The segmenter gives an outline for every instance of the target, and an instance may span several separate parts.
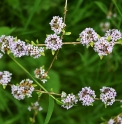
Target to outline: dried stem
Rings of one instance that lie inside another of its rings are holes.
[[[46,73],[48,73],[52,66],[54,62],[57,58],[58,52],[59,54],[59,49],[58,49],[50,65]],[[64,22],[65,24],[67,10],[67,0],[65,1],[64,14]],[[62,31],[61,39],[63,39],[63,37],[64,33]],[[43,43],[43,45],[44,45],[44,44]]]
[[[60,96],[62,95],[60,94],[59,94],[52,92],[47,92],[39,90],[34,90],[43,94],[55,95]]]

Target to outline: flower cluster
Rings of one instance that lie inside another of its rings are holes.
[[[22,100],[26,97],[24,96],[31,97],[31,95],[34,90],[34,86],[32,85],[33,81],[29,79],[25,79],[21,81],[19,85],[15,86],[17,85],[13,85],[11,86],[12,94],[14,97],[15,98],[19,100]]]
[[[122,117],[119,115],[114,118],[111,118],[108,122],[108,124],[122,124]]]
[[[62,40],[59,35],[58,37],[57,34],[60,34],[62,32],[66,25],[63,21],[63,18],[58,16],[54,16],[50,23],[49,23],[51,27],[51,28],[54,32],[54,34],[47,35],[47,38],[45,39],[46,49],[52,49],[50,50],[55,51],[61,48],[62,46]]]
[[[116,29],[114,29],[106,31],[105,36],[105,37],[109,37],[112,42],[114,42],[122,38],[122,35],[120,31]]]
[[[104,104],[108,106],[108,105],[112,105],[115,101],[116,94],[117,94],[115,90],[113,88],[107,87],[102,87],[104,88],[100,89],[101,95],[100,93],[100,98]]]
[[[4,87],[5,86],[11,81],[11,75],[13,74],[8,71],[2,71],[4,72],[0,72],[0,85],[1,83]]]
[[[92,88],[88,87],[86,87],[82,88],[82,90],[78,93],[79,99],[79,101],[83,102],[82,103],[82,105],[88,106],[92,105],[96,96],[95,93],[96,92],[90,89]]]
[[[44,67],[43,66],[39,68],[36,68],[35,72],[34,70],[35,77],[39,79],[44,83],[47,81],[48,76],[46,72],[45,71]]]
[[[95,53],[96,51],[101,58],[102,58],[102,57],[107,55],[111,53],[112,53],[113,48],[116,43],[116,41],[120,40],[121,38],[122,40],[122,34],[119,30],[115,29],[113,29],[106,31],[104,36],[102,37],[98,36],[98,34],[91,28],[86,28],[85,30],[81,32],[79,37],[80,39],[81,44],[86,45],[87,47],[91,45],[92,47],[94,46]]]
[[[75,105],[76,103],[77,105],[78,100],[75,95],[71,94],[68,94],[68,95],[64,92],[62,92],[61,96],[61,100],[63,104],[62,105],[63,108],[69,109]]]
[[[46,47],[46,49],[50,49],[54,51],[55,51],[62,47],[62,41],[59,36],[58,36],[55,34],[50,34],[52,35],[48,35],[45,41]]]
[[[98,34],[91,28],[87,28],[79,34],[80,36],[79,35],[81,44],[88,46],[90,46],[90,42],[97,41],[98,39]]]
[[[94,48],[95,52],[97,52],[99,56],[102,56],[107,55],[111,53],[112,53],[112,48],[113,50],[114,43],[110,42],[109,43],[105,37],[101,37],[98,41],[94,43]]]
[[[52,29],[55,33],[56,34],[60,34],[63,29],[64,29],[66,25],[63,21],[63,18],[58,16],[54,16],[50,23],[49,23],[51,27],[51,31]]]
[[[39,107],[39,104],[37,100],[36,102],[31,104],[32,105],[28,107],[28,110],[31,111],[32,110],[41,111],[43,109],[40,105]]]
[[[76,105],[78,101],[82,101],[81,102],[83,106],[89,106],[94,104],[92,103],[96,100],[100,100],[106,105],[104,106],[112,105],[115,101],[115,97],[117,93],[116,92],[113,88],[107,87],[102,87],[102,89],[100,89],[100,98],[96,98],[95,91],[93,90],[89,87],[85,87],[80,91],[79,92],[77,96],[76,96],[73,94],[72,93],[67,95],[65,92],[62,92],[61,95],[62,107],[68,109],[69,109],[75,105],[75,103]],[[120,101],[121,103],[121,100]]]
[[[11,36],[7,36],[3,35],[0,37],[0,51],[5,54],[6,53],[11,53],[16,57],[21,57],[27,55],[25,56],[30,56],[34,58],[37,58],[44,54],[44,48],[42,47],[38,47],[31,44],[27,44],[23,41],[22,41],[19,39],[15,38]]]

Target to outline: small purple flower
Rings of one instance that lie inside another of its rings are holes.
[[[62,29],[67,25],[63,23],[63,18],[58,16],[54,16],[50,23],[49,23],[51,27],[51,31],[52,29],[56,34],[60,34],[62,30]]]
[[[68,94],[68,95],[64,92],[62,92],[61,96],[61,100],[63,103],[62,107],[67,109],[67,110],[71,108],[76,104],[77,104],[78,101],[75,95],[73,94]]]
[[[39,79],[44,83],[48,80],[45,79],[49,77],[48,76],[46,72],[45,71],[44,67],[43,66],[39,68],[36,68],[35,72],[34,70],[35,77]]]
[[[46,47],[46,49],[50,49],[55,51],[62,47],[62,41],[59,36],[58,36],[55,34],[51,35],[53,34],[49,35],[48,35],[45,41]]]
[[[90,89],[92,88],[88,87],[86,87],[82,88],[82,89],[78,94],[79,98],[79,101],[83,102],[82,103],[82,105],[87,106],[88,106],[92,105],[96,96],[95,93],[96,92]]]
[[[26,55],[29,56],[33,57],[34,58],[39,58],[44,52],[44,48],[42,47],[38,47],[31,44],[28,44],[27,46]]]
[[[11,76],[12,74],[11,73],[7,71],[2,71],[4,72],[0,72],[0,84],[3,84],[1,85],[6,86],[11,80]]]
[[[39,107],[39,104],[37,100],[36,102],[31,104],[32,105],[28,107],[28,110],[31,111],[32,110],[41,111],[43,109],[40,105]]]
[[[11,51],[15,57],[21,57],[25,55],[26,55],[27,46],[26,46],[25,42],[24,42],[19,39],[18,40],[12,43],[10,47],[11,49]]]
[[[0,50],[4,53],[8,51],[11,51],[10,46],[14,43],[12,42],[16,39],[11,36],[7,36],[3,35],[0,37]]]
[[[98,39],[98,34],[91,28],[86,28],[86,29],[82,31],[79,35],[80,35],[79,38],[80,36],[80,40],[81,44],[88,46],[90,46],[90,44],[88,43],[95,41],[99,40]]]
[[[13,85],[11,86],[12,94],[14,97],[15,98],[19,100],[21,100],[25,98],[25,96],[30,97],[31,97],[32,92],[34,91],[34,86],[32,85],[33,81],[29,79],[25,79],[21,81],[19,85],[15,86],[17,85]]]
[[[116,29],[112,29],[107,31],[106,30],[105,36],[111,38],[109,39],[113,42],[118,40],[122,38],[122,35],[120,31]]]
[[[101,94],[100,92],[100,98],[105,105],[111,105],[115,102],[115,98],[117,93],[116,92],[113,88],[107,87],[102,87],[104,88],[100,89]]]
[[[114,44],[113,42],[108,42],[106,39],[106,37],[101,37],[98,41],[94,43],[94,48],[95,52],[97,52],[99,56],[102,56],[107,55],[111,53],[112,53],[113,48]]]

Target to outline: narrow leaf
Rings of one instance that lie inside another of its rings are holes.
[[[49,95],[49,102],[47,115],[45,120],[44,124],[48,124],[52,114],[54,107],[54,101]]]
[[[106,14],[108,11],[106,6],[104,6],[106,5],[101,2],[95,1],[95,4]]]

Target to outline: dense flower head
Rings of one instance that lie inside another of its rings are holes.
[[[35,72],[34,70],[35,77],[39,79],[44,83],[48,80],[45,79],[49,77],[48,76],[46,72],[45,71],[44,67],[43,66],[39,68],[36,68]]]
[[[113,88],[107,87],[102,87],[104,88],[100,89],[101,94],[100,92],[100,98],[105,105],[111,105],[115,102],[115,98],[117,93],[116,92]]]
[[[98,39],[98,34],[91,28],[86,28],[86,29],[82,31],[79,35],[80,35],[79,38],[80,36],[80,40],[81,44],[88,46],[91,45],[88,43],[95,41],[99,40]]]
[[[108,124],[122,124],[122,117],[119,115],[115,117],[110,119],[108,122]]]
[[[4,87],[5,86],[10,82],[12,77],[11,78],[12,75],[13,74],[8,71],[2,71],[4,72],[0,72],[0,85],[1,83]]]
[[[36,102],[31,104],[32,105],[28,107],[28,110],[31,111],[32,110],[41,111],[43,109],[40,105],[39,107],[39,104],[37,100]]]
[[[121,32],[117,29],[111,29],[107,31],[106,30],[105,36],[111,38],[109,39],[113,42],[118,40],[122,38],[122,36]]]
[[[26,46],[25,42],[24,42],[19,39],[18,40],[12,43],[10,47],[11,49],[11,51],[15,57],[20,57],[26,55],[27,46]]]
[[[21,100],[25,98],[25,96],[30,97],[31,97],[31,95],[34,90],[34,86],[32,85],[33,81],[29,79],[25,79],[21,81],[19,85],[15,86],[17,85],[13,85],[11,86],[12,94],[16,99]]]
[[[4,54],[0,53],[0,59],[4,56],[2,55]]]
[[[68,109],[72,108],[75,104],[77,104],[78,101],[76,97],[73,93],[67,95],[65,92],[62,92],[61,96],[61,100],[63,104],[62,103],[62,107]]]
[[[116,122],[112,119],[111,118],[108,122],[108,124],[114,124]]]
[[[102,56],[107,55],[111,53],[112,53],[113,48],[114,44],[113,42],[108,42],[106,39],[106,37],[101,37],[98,41],[94,43],[94,48],[95,52],[97,52],[99,56]]]
[[[42,47],[38,47],[31,44],[28,44],[27,46],[26,55],[30,56],[34,58],[39,58],[44,52],[44,48]]]
[[[9,49],[10,51],[10,47],[13,42],[13,41],[16,39],[11,36],[7,36],[3,35],[0,37],[0,50],[4,53],[8,51]]]
[[[54,16],[50,23],[49,23],[51,27],[51,31],[52,29],[56,34],[60,34],[62,30],[66,25],[63,21],[63,18],[58,16]]]
[[[80,100],[82,103],[82,105],[87,106],[88,106],[92,105],[95,100],[94,100],[96,96],[95,93],[96,92],[90,89],[92,88],[88,87],[86,87],[82,88],[82,89],[78,94],[79,98],[79,102]]]
[[[49,35],[48,35],[45,41],[46,47],[46,49],[50,49],[55,51],[62,47],[62,41],[59,36],[58,36],[55,34],[51,35],[53,34]]]

